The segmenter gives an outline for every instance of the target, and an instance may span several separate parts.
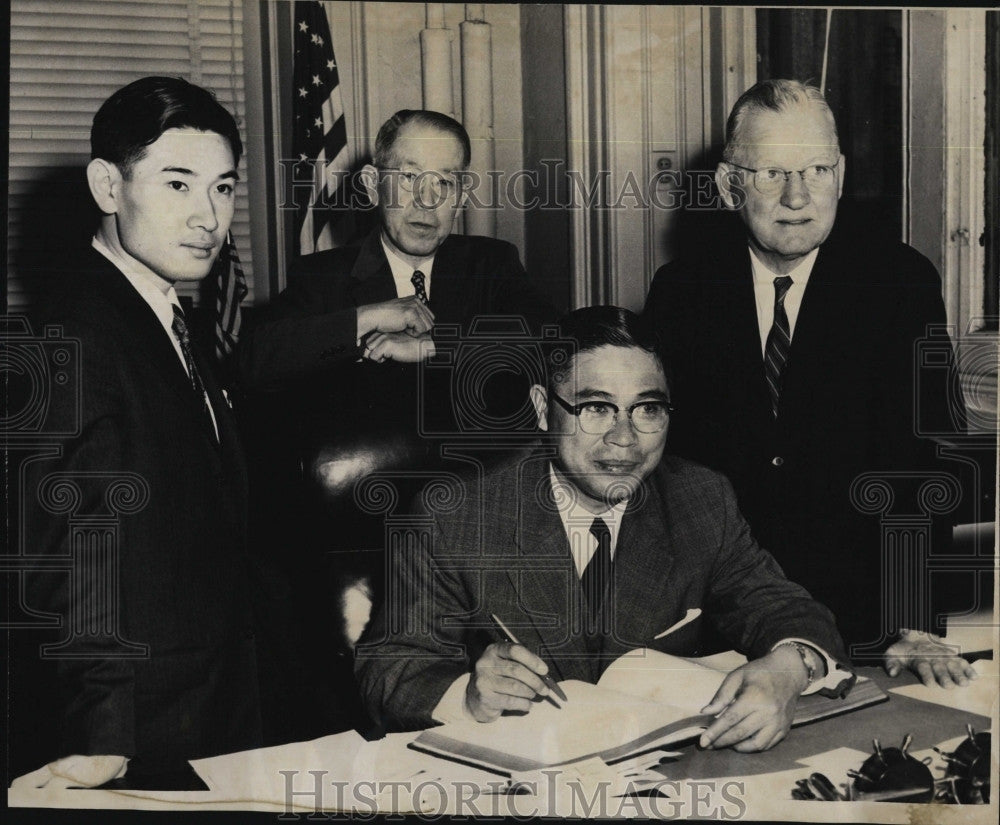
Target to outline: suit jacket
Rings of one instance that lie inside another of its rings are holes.
[[[120,754],[131,758],[128,776],[158,775],[186,769],[184,760],[253,747],[261,743],[255,650],[245,552],[247,483],[244,459],[230,411],[212,375],[211,366],[194,346],[196,361],[216,417],[220,441],[216,442],[204,410],[167,334],[149,306],[111,263],[92,249],[66,268],[60,277],[67,290],[44,319],[61,327],[64,337],[79,341],[80,394],[53,392],[48,422],[63,429],[79,414],[78,434],[61,441],[59,454],[31,463],[26,490],[28,546],[55,561],[74,561],[73,574],[38,571],[28,577],[27,607],[61,617],[63,638],[74,628],[101,632],[76,638],[65,651],[81,657],[52,659],[61,690],[61,741],[47,743],[52,758],[70,754]],[[85,523],[118,553],[108,574],[100,558],[72,546],[71,533]],[[76,501],[64,489],[44,489],[54,472],[76,490]],[[143,657],[121,655],[136,652],[135,644],[149,646]]]
[[[844,654],[830,614],[800,587],[785,579],[775,561],[753,541],[727,481],[717,473],[678,458],[667,457],[631,499],[623,519],[614,556],[610,630],[594,642],[573,626],[584,596],[549,482],[548,456],[538,452],[530,459],[515,460],[443,497],[415,522],[431,532],[426,540],[401,545],[392,560],[388,598],[358,647],[356,671],[368,710],[388,728],[426,727],[441,696],[457,677],[469,671],[489,643],[499,640],[489,618],[494,612],[528,648],[536,651],[549,665],[553,678],[596,682],[605,665],[626,651],[643,645],[676,655],[698,655],[702,622],[711,622],[733,647],[753,658],[766,654],[777,641],[793,636],[808,639],[838,658]],[[693,608],[703,609],[701,618],[662,638],[654,637],[679,621]]]
[[[841,220],[820,249],[801,304],[786,365],[778,417],[773,417],[764,373],[746,234],[737,216],[699,253],[661,268],[654,277],[644,312],[661,334],[664,354],[674,373],[676,409],[667,449],[726,473],[734,485],[740,506],[761,544],[774,554],[790,578],[806,586],[815,597],[833,609],[847,643],[880,642],[882,605],[879,514],[863,515],[851,500],[851,484],[860,473],[901,471],[917,476],[938,469],[932,440],[916,432],[961,432],[964,413],[948,336],[936,341],[932,367],[918,369],[918,341],[927,337],[927,325],[946,323],[940,280],[931,263],[907,245],[876,239],[846,228]],[[915,512],[915,482],[900,479],[895,482],[897,512]],[[936,537],[936,551],[943,551],[948,529]]]
[[[239,363],[247,388],[265,389],[293,377],[311,374],[358,359],[356,307],[397,298],[391,270],[380,240],[381,228],[376,228],[360,244],[301,257],[290,275],[288,287],[264,309],[240,342]],[[509,243],[485,237],[449,235],[435,255],[431,279],[429,307],[434,311],[436,324],[459,325],[466,334],[477,315],[510,315],[523,317],[531,330],[556,317],[551,305],[533,288],[521,265],[516,248]]]

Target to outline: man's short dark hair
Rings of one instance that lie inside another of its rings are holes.
[[[764,111],[782,112],[794,105],[813,103],[827,115],[834,140],[838,139],[835,118],[821,90],[815,86],[795,80],[776,78],[758,82],[744,92],[735,103],[727,120],[723,156],[726,161],[734,162],[744,144],[743,136],[747,117],[752,113]]]
[[[467,169],[471,159],[471,144],[469,136],[463,125],[453,118],[440,112],[429,110],[412,110],[404,109],[397,112],[382,125],[376,137],[372,164],[380,169],[394,165],[392,150],[400,129],[410,123],[443,131],[455,137],[462,149],[462,168]]]
[[[144,157],[147,147],[154,143],[167,129],[190,128],[219,134],[229,143],[235,164],[239,163],[243,147],[235,119],[216,99],[211,92],[179,78],[150,76],[136,81],[118,90],[102,104],[94,118],[91,133],[91,157],[114,163],[125,178],[129,177],[133,165]]]
[[[654,355],[662,366],[669,390],[672,385],[671,372],[660,351],[658,334],[648,322],[629,310],[612,305],[600,305],[578,309],[564,316],[558,323],[559,336],[557,343],[547,350],[548,374],[550,383],[561,383],[561,377],[570,365],[573,356],[605,346],[639,348]]]

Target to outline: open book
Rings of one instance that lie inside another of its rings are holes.
[[[702,713],[728,672],[745,660],[734,653],[700,659],[683,659],[646,648],[625,653],[606,670],[597,685],[571,679],[560,683],[569,701],[538,700],[528,714],[508,714],[490,723],[467,722],[451,723],[423,731],[409,747],[506,775],[560,765],[596,756],[609,764],[650,749],[693,741],[714,719]],[[832,699],[816,694],[800,697],[792,725],[800,725],[887,700],[888,696],[874,683],[860,678],[846,698]]]

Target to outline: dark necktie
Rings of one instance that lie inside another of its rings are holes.
[[[597,549],[583,573],[581,582],[587,600],[589,621],[588,630],[599,632],[598,619],[606,598],[612,570],[611,543],[611,533],[604,519],[597,517],[592,523],[590,531],[597,541]]]
[[[209,427],[214,436],[218,438],[211,413],[209,409],[207,395],[192,353],[190,336],[183,311],[175,304],[173,308],[173,316],[172,329],[178,341],[187,369],[193,391],[200,400]]]
[[[777,417],[782,384],[782,374],[787,361],[790,349],[790,326],[784,306],[785,297],[793,282],[790,276],[782,276],[774,279],[773,283],[775,291],[774,317],[771,329],[767,337],[764,354],[766,379],[769,386],[773,416]]]
[[[415,270],[411,278],[411,282],[414,287],[416,296],[423,304],[428,304],[428,296],[425,287],[425,274],[418,270]]]

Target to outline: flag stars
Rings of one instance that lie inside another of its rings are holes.
[[[313,75],[312,79],[312,83],[314,86],[318,86],[322,85],[322,82],[319,76],[320,75]]]
[[[326,68],[329,70],[332,70],[336,68],[336,65],[334,60],[328,60],[326,64]]]
[[[299,23],[299,27],[300,31],[304,33],[308,32],[308,28],[309,28],[308,24],[304,21],[300,21]]]
[[[308,93],[306,88],[302,87],[301,86],[298,90],[299,97],[304,98],[306,98]]]
[[[323,124],[321,118],[317,118],[314,120],[314,124],[317,128],[321,128]]]
[[[315,44],[321,46],[324,44],[324,40],[321,36],[317,34],[313,34],[311,37],[311,41]]]

